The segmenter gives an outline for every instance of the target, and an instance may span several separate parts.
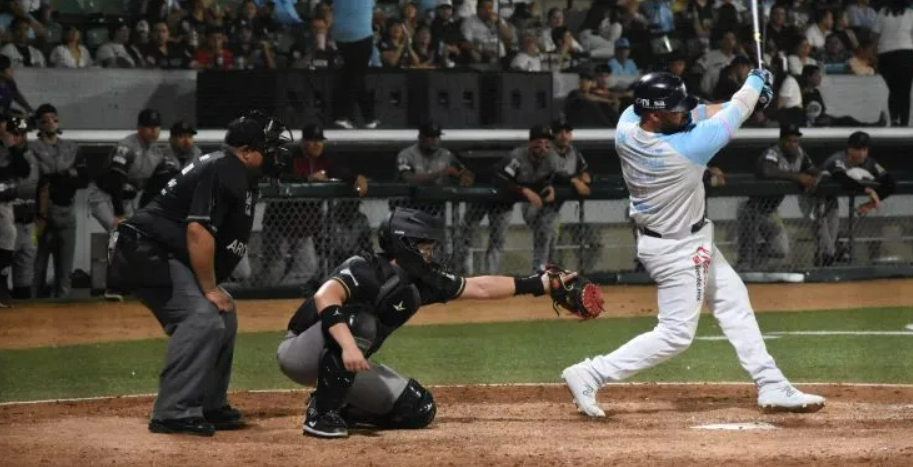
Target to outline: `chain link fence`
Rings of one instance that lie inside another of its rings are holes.
[[[316,287],[333,268],[350,256],[377,249],[377,227],[394,206],[409,206],[443,218],[448,236],[435,255],[450,270],[467,276],[487,274],[530,274],[550,262],[591,274],[616,274],[643,271],[636,258],[636,232],[627,215],[627,199],[569,200],[537,209],[527,203],[514,203],[500,199],[463,201],[422,201],[407,197],[352,199],[291,198],[266,198],[258,209],[258,223],[249,254],[250,275],[236,279],[236,287],[248,289],[279,287]],[[901,274],[913,265],[913,195],[895,195],[882,202],[880,209],[861,216],[856,210],[868,197],[791,195],[717,196],[708,199],[707,215],[714,223],[716,245],[746,280],[779,280],[786,274],[843,270],[878,267]]]

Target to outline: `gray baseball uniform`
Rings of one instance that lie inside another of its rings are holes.
[[[145,188],[146,183],[164,159],[162,149],[156,144],[145,146],[141,143],[137,134],[132,134],[118,143],[111,158],[111,165],[108,170],[120,172],[126,177],[124,196],[122,207],[125,217],[129,217],[133,211],[133,204],[139,192]],[[96,182],[89,185],[88,198],[92,214],[107,231],[111,232],[120,207],[115,208],[111,194],[99,188]]]
[[[602,246],[599,240],[599,233],[595,225],[583,222],[564,225],[560,228],[568,233],[572,243],[582,247],[577,249],[578,271],[591,271],[595,264],[601,256]],[[569,145],[566,153],[557,155],[564,161],[557,175],[569,179],[583,175],[588,169],[588,165],[580,150],[575,145]],[[558,264],[564,264],[564,261],[557,260],[559,253],[555,248],[558,235],[554,235],[550,245],[551,256],[549,260]],[[560,211],[560,204],[557,209]]]
[[[46,186],[49,192],[48,209],[45,230],[39,238],[37,256],[35,263],[35,277],[33,285],[37,291],[44,290],[50,256],[54,258],[54,278],[53,297],[64,298],[69,296],[75,251],[77,222],[73,200],[77,189],[85,187],[88,181],[84,165],[78,157],[79,149],[76,143],[70,141],[58,139],[55,144],[48,143],[40,139],[29,145],[37,161],[41,187]]]
[[[785,196],[780,194],[770,196],[752,196],[740,206],[737,213],[738,225],[738,265],[749,267],[757,266],[766,259],[786,257],[790,252],[788,235],[782,221],[776,213]],[[779,144],[767,149],[760,157],[758,163],[758,177],[763,178],[772,178],[766,174],[768,167],[775,171],[795,174],[814,169],[814,165],[806,152],[800,146],[797,154],[794,158],[786,155]]]
[[[175,152],[169,143],[163,150],[163,156],[167,158],[173,158],[178,161],[180,166],[183,167],[192,161],[197,159],[202,155],[202,151],[195,145],[191,146],[190,150],[186,152]]]
[[[432,174],[439,174],[449,167],[462,167],[462,163],[458,160],[452,152],[445,148],[438,148],[433,154],[425,154],[420,148],[420,144],[416,143],[399,152],[396,161],[398,175],[405,180],[404,174],[409,173],[421,176]],[[412,199],[390,201],[390,208],[401,207],[407,207],[420,210],[438,217],[444,217],[446,213],[446,204],[442,202],[423,202]],[[417,185],[445,185],[450,181],[450,177],[444,175],[431,178],[421,182],[413,183]],[[440,258],[446,257],[446,245],[450,242],[446,241],[438,246],[436,256]]]
[[[17,234],[12,272],[12,280],[15,298],[31,298],[31,292],[34,276],[34,269],[37,251],[37,245],[35,241],[35,226],[34,221],[36,209],[36,197],[39,175],[38,161],[32,151],[27,151],[25,155],[30,167],[29,177],[19,180],[18,197],[13,203]]]

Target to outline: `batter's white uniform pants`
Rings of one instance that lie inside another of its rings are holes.
[[[642,370],[653,367],[682,352],[689,347],[695,335],[702,307],[706,302],[728,340],[734,347],[741,365],[759,386],[785,383],[786,379],[767,350],[753,312],[745,285],[713,243],[713,223],[709,221],[697,232],[678,239],[654,237],[638,234],[637,256],[657,285],[658,305],[658,325],[651,331],[638,336],[608,355],[598,356],[583,363],[598,377],[600,383],[623,380]]]

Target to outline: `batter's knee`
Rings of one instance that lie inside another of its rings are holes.
[[[679,353],[684,351],[689,348],[695,336],[697,325],[682,324],[670,325],[660,324],[657,329],[663,339],[674,352]]]

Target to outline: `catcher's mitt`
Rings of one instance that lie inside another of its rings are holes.
[[[559,307],[567,310],[573,314],[583,319],[590,319],[598,317],[603,311],[604,301],[601,291],[596,284],[579,274],[570,281],[566,281],[560,276],[571,272],[555,266],[549,266],[545,272],[547,274],[551,298],[553,299],[553,308],[560,317]]]

